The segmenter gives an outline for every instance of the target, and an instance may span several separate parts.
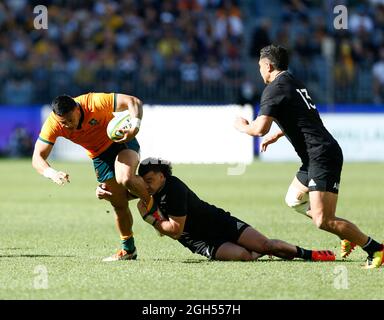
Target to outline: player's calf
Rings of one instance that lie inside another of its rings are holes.
[[[291,185],[288,189],[285,199],[286,204],[297,212],[306,215],[310,208],[309,197],[308,193],[301,190]]]
[[[335,219],[334,218],[330,218],[328,217],[322,212],[317,213],[312,211],[312,220],[316,227],[322,230],[334,233],[337,231],[337,223]]]
[[[256,259],[260,256],[259,254],[256,258],[256,254],[254,255],[249,251],[245,248],[239,245],[230,242],[226,242],[221,245],[217,250],[213,259],[213,260],[228,261],[251,261]]]

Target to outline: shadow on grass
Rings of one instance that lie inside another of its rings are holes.
[[[207,259],[190,259],[182,260],[178,259],[162,258],[146,259],[148,258],[141,258],[140,261],[145,261],[158,262],[177,263],[193,264],[202,263],[208,263],[211,261]]]
[[[37,254],[27,254],[9,255],[1,255],[0,253],[0,258],[30,258],[47,257],[55,258],[58,257],[76,257],[72,255],[55,255]]]
[[[213,263],[277,263],[296,263],[311,264],[316,263],[314,264],[325,263],[354,263],[361,262],[361,260],[349,260],[343,261],[345,260],[325,261],[309,261],[296,259],[294,260],[286,260],[277,258],[273,259],[262,259],[251,261],[223,261],[217,260],[191,259],[183,260],[169,259],[165,259],[158,258],[160,259],[148,259],[154,262],[162,262],[175,263],[194,264],[198,264],[202,263],[206,264]]]
[[[273,258],[275,259],[261,259],[254,261],[249,261],[252,262],[272,262],[287,263],[285,262],[294,263],[304,263],[309,264],[316,263],[314,264],[323,263],[354,263],[361,262],[363,261],[359,259],[357,260],[347,260],[337,259],[333,261],[313,261],[298,259],[290,260],[286,260],[278,258]]]
[[[189,259],[181,261],[181,263],[190,264],[204,263],[208,263],[212,260],[195,259]]]
[[[0,250],[27,250],[34,249],[36,248],[24,247],[9,247],[7,248],[0,248]]]
[[[334,261],[312,261],[304,260],[300,259],[288,260],[281,259],[276,257],[272,259],[266,258],[262,258],[257,260],[249,261],[223,261],[217,260],[201,259],[195,258],[197,259],[187,259],[183,260],[167,258],[153,258],[155,259],[147,258],[142,258],[137,260],[144,262],[159,262],[172,263],[195,264],[200,264],[221,263],[219,264],[226,263],[277,263],[297,263],[310,264],[333,263],[353,263],[362,262],[362,260],[347,260],[337,259]],[[1,254],[0,257],[1,259]]]

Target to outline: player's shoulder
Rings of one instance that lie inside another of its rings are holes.
[[[283,82],[281,82],[281,75],[280,77],[276,79],[267,85],[266,86],[263,91],[262,95],[262,99],[268,99],[277,95],[279,95],[285,91],[286,86],[285,81]]]
[[[94,101],[107,100],[111,99],[115,95],[114,93],[98,92],[87,92],[89,93],[85,93],[74,98],[74,100],[80,103],[82,102],[85,103],[90,103]]]
[[[185,184],[182,180],[177,177],[173,175],[167,178],[168,183],[170,184],[168,185],[177,186],[185,186]]]
[[[47,127],[52,127],[52,128],[60,125],[59,121],[58,121],[57,117],[53,111],[51,111],[48,115],[44,122],[44,126]]]
[[[114,110],[115,98],[115,94],[113,93],[97,92],[88,92],[90,93],[83,94],[74,98],[74,100],[80,104],[83,108],[85,112],[92,112],[96,110],[109,110],[113,108]]]
[[[283,71],[282,74],[278,75],[276,79],[271,83],[272,87],[272,88],[281,89],[285,89],[290,87],[294,85],[296,81],[296,80],[292,74],[288,71]]]
[[[50,141],[48,137],[50,137],[52,134],[57,136],[61,136],[63,133],[63,128],[59,121],[58,121],[57,117],[53,111],[51,111],[45,120],[41,128],[40,135],[38,135],[42,138],[43,142],[45,140],[54,143],[54,141]]]
[[[167,178],[167,180],[168,190],[172,192],[180,192],[184,191],[189,190],[189,189],[185,183],[182,180],[175,176],[171,176]]]
[[[266,86],[263,92],[263,96],[267,98],[271,96],[279,95],[284,94],[288,94],[292,89],[295,85],[296,81],[292,74],[287,71],[284,71],[284,73],[278,76],[276,79]]]

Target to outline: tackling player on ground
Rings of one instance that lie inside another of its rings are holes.
[[[52,111],[43,125],[34,149],[32,164],[35,169],[41,174],[59,185],[69,182],[69,176],[66,172],[54,170],[47,161],[49,155],[57,138],[61,136],[84,147],[93,162],[98,182],[99,182],[110,191],[100,190],[100,192],[111,193],[109,200],[114,209],[116,216],[116,223],[121,239],[121,250],[103,261],[111,261],[136,259],[137,254],[132,231],[133,220],[128,205],[129,200],[138,197],[145,203],[149,211],[156,209],[154,201],[148,193],[144,182],[141,177],[136,176],[136,170],[139,163],[139,153],[140,147],[135,137],[139,130],[143,112],[141,101],[135,97],[122,94],[89,93],[73,98],[66,95],[56,97],[52,103]],[[109,122],[113,117],[112,112],[119,112],[128,110],[131,116],[132,128],[121,131],[124,135],[119,141],[113,142],[107,136],[106,129]]]
[[[383,264],[384,254],[383,245],[361,232],[357,226],[346,220],[335,216],[343,158],[342,151],[337,142],[324,126],[317,110],[305,86],[288,72],[288,54],[285,48],[278,46],[270,45],[261,50],[259,63],[261,76],[267,85],[262,94],[258,117],[250,124],[246,119],[238,118],[235,123],[235,127],[240,131],[253,136],[265,136],[269,131],[273,121],[277,123],[281,131],[264,139],[261,144],[261,151],[266,151],[268,145],[274,143],[282,136],[286,136],[293,146],[302,161],[302,165],[290,185],[285,199],[288,206],[312,218],[315,225],[319,228],[339,236],[342,242],[341,255],[345,259],[357,244],[368,253],[366,268],[378,268]]]
[[[144,220],[158,230],[161,234],[166,235],[178,241],[194,253],[200,254],[212,260],[238,260],[245,261],[254,260],[263,255],[273,255],[285,259],[301,258],[305,260],[316,261],[335,261],[335,255],[330,250],[316,251],[308,250],[292,245],[280,240],[269,239],[246,223],[232,216],[227,212],[203,201],[179,179],[172,175],[172,169],[169,162],[154,158],[149,158],[142,161],[138,170],[139,175],[143,178],[147,185],[149,193],[154,197],[159,210],[149,213],[141,199],[138,204],[138,209]],[[106,196],[98,194],[99,198]]]

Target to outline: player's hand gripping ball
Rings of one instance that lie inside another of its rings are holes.
[[[110,139],[114,141],[122,139],[124,135],[120,130],[124,130],[132,128],[132,124],[130,121],[130,115],[128,111],[123,111],[125,112],[118,112],[114,113],[114,118],[112,118],[108,124],[107,129],[107,134]]]

